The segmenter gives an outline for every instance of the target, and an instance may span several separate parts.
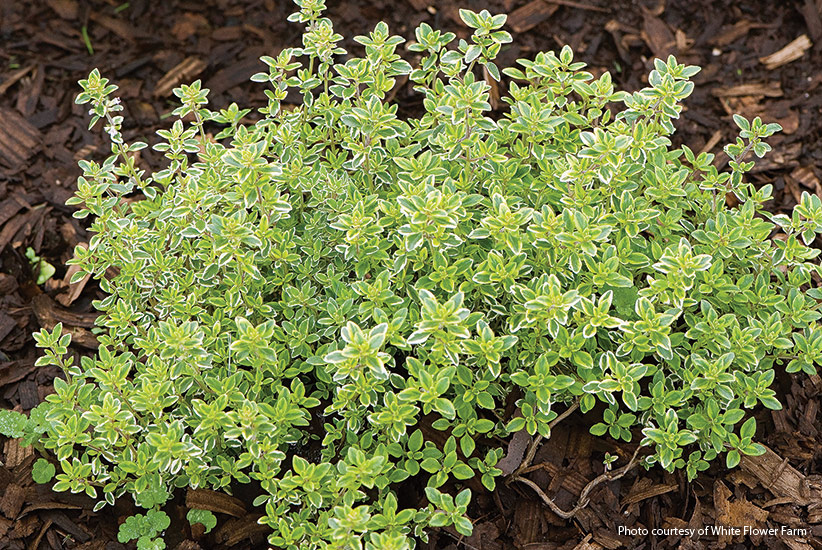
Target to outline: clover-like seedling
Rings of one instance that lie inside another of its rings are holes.
[[[9,438],[20,438],[26,433],[26,429],[28,424],[28,420],[26,416],[20,413],[6,409],[0,409],[0,434]]]
[[[47,417],[48,411],[52,408],[49,402],[43,402],[31,410],[28,416],[22,413],[6,409],[0,409],[0,434],[6,437],[15,439],[19,438],[19,442],[22,446],[26,447],[34,445],[38,450],[42,451],[45,449],[39,440],[51,424]]]
[[[199,509],[190,509],[186,516],[187,519],[192,526],[195,524],[199,524],[203,525],[205,534],[209,532],[216,526],[217,522],[216,516],[211,511]]]
[[[55,465],[43,458],[39,458],[34,463],[32,467],[32,478],[36,483],[43,484],[50,482],[53,478],[56,472]]]
[[[118,532],[118,541],[122,543],[128,542],[132,540],[136,540],[138,550],[165,550],[165,543],[158,536],[162,534],[170,525],[170,519],[166,513],[158,510],[150,510],[145,515],[139,514],[128,517],[124,523],[120,525]]]

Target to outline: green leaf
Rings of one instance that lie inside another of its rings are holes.
[[[425,493],[428,500],[433,505],[437,508],[443,508],[443,502],[444,498],[443,494],[436,489],[432,487],[425,487]]]
[[[468,518],[462,517],[457,517],[454,522],[454,526],[457,532],[465,536],[470,536],[473,532],[473,527],[472,523]]]
[[[151,510],[146,513],[147,526],[156,533],[162,532],[170,526],[170,519],[166,513],[160,510]]]
[[[50,482],[54,477],[56,470],[55,466],[50,462],[44,458],[40,458],[32,465],[32,477],[37,484],[44,484]]]
[[[763,396],[758,398],[762,405],[769,409],[774,410],[782,410],[782,405],[776,398],[767,396]]]
[[[482,51],[481,47],[475,44],[471,44],[466,51],[464,59],[466,63],[470,63],[474,61],[481,55]]]
[[[446,418],[451,419],[455,418],[456,412],[454,406],[449,399],[442,398],[436,398],[433,403],[435,408],[442,416]]]
[[[6,409],[0,409],[0,434],[9,438],[19,438],[25,435],[28,424],[28,419],[24,414]]]
[[[589,430],[592,435],[599,436],[603,436],[608,429],[607,425],[603,423],[598,423],[590,427],[592,428]]]
[[[463,456],[468,457],[472,455],[475,447],[474,439],[467,435],[463,436],[465,437],[460,438],[460,448],[462,452]]]
[[[164,541],[158,538],[154,538],[146,536],[138,538],[137,546],[137,550],[164,550],[166,547]]]
[[[454,500],[456,507],[461,510],[466,510],[470,502],[471,498],[471,493],[470,489],[465,489],[458,493]]]
[[[740,429],[740,437],[743,439],[751,439],[755,435],[756,429],[756,420],[752,417],[745,421]]]
[[[470,28],[476,29],[480,27],[481,23],[476,13],[470,10],[464,9],[460,9],[459,12],[460,19]]]
[[[463,463],[458,463],[452,468],[452,473],[456,479],[462,480],[471,479],[474,475],[474,471],[467,465]]]
[[[745,130],[750,130],[750,123],[745,118],[738,114],[733,114],[733,119],[736,124],[740,129]]]
[[[211,511],[199,509],[190,509],[187,514],[186,517],[190,524],[201,523],[205,528],[205,533],[209,532],[216,526],[217,522],[216,516]]]
[[[138,505],[146,509],[163,504],[169,499],[169,493],[165,486],[159,482],[159,476],[155,476],[151,478],[152,482],[146,489],[135,495],[135,499]]]
[[[140,514],[127,517],[125,522],[120,525],[118,532],[118,542],[125,543],[137,539],[152,531],[146,520],[145,516]]]
[[[508,433],[514,433],[520,431],[524,428],[526,423],[526,419],[522,417],[515,417],[506,425],[506,429]]]

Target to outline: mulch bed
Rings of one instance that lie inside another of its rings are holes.
[[[286,0],[186,0],[163,2],[147,0],[39,0],[0,2],[0,406],[28,411],[49,393],[55,368],[34,368],[35,352],[30,332],[62,322],[75,330],[78,354],[94,350],[92,300],[100,296],[95,284],[69,286],[65,263],[89,235],[64,204],[74,188],[78,158],[104,158],[108,148],[97,131],[88,132],[86,111],[73,103],[78,81],[95,67],[118,84],[125,107],[125,138],[153,141],[155,130],[171,125],[172,87],[200,78],[210,90],[211,106],[263,106],[262,87],[247,82],[262,66],[258,58],[299,42],[300,28],[285,21],[294,6]],[[515,42],[500,55],[499,65],[568,43],[595,74],[610,70],[618,87],[631,91],[643,87],[654,58],[675,54],[679,61],[703,66],[674,138],[695,150],[716,152],[719,167],[726,163],[721,147],[737,135],[730,115],[735,112],[781,123],[785,131],[769,140],[774,149],[749,176],[757,183],[773,183],[776,192],[770,210],[789,212],[804,190],[822,196],[822,19],[822,0],[771,1],[653,0],[610,2],[606,0],[365,0],[333,2],[329,14],[350,50],[358,51],[350,37],[368,32],[379,19],[388,22],[392,32],[409,38],[420,21],[468,36],[457,15],[460,7],[508,13]],[[822,378],[780,374],[775,385],[785,410],[758,412],[759,438],[769,451],[729,472],[717,463],[691,484],[682,475],[638,468],[621,479],[598,485],[590,494],[590,504],[569,521],[556,516],[526,485],[500,483],[493,496],[477,484],[470,514],[476,526],[473,536],[466,539],[449,530],[434,531],[424,549],[524,550],[646,548],[784,548],[806,550],[822,548],[822,440],[819,417]],[[94,514],[90,500],[64,493],[54,494],[31,481],[32,451],[0,437],[0,549],[118,549],[117,524],[133,511],[127,502]],[[604,453],[617,454],[624,465],[636,446],[589,435],[583,417],[572,413],[535,455],[529,478],[564,510],[572,509],[585,485],[602,473]],[[179,496],[170,509],[174,522],[168,548],[263,548],[265,536],[249,500],[194,491]],[[185,521],[186,501],[217,512],[221,526],[208,535],[190,531]],[[44,288],[34,284],[25,252],[30,247],[58,270]],[[407,113],[419,112],[421,100],[405,85],[395,96]],[[516,437],[507,450],[509,463],[518,461],[529,441]],[[161,157],[146,148],[140,161],[148,170],[160,166]],[[676,529],[708,530],[692,539],[671,533]],[[754,534],[737,534],[720,526],[758,529]]]

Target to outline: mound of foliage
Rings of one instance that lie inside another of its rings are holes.
[[[790,219],[764,211],[772,186],[755,187],[743,179],[778,126],[736,117],[741,137],[726,147],[730,171],[718,172],[712,154],[672,148],[669,137],[699,68],[657,59],[646,89],[631,94],[615,90],[608,72],[595,79],[566,47],[503,70],[510,82],[500,118],[490,118],[492,82],[501,80],[493,58],[512,37],[502,29],[506,16],[460,11],[473,33],[469,42],[422,24],[416,31],[416,68],[401,58],[385,23],[357,39],[366,56],[346,58],[320,0],[300,0],[291,20],[305,25],[303,45],[263,59],[269,70],[252,78],[267,85],[268,103],[253,123],[238,105],[211,111],[199,82],[177,89],[179,121],[157,134],[169,165],[149,177],[133,159],[146,144],[123,142],[116,88],[94,70],[76,101],[91,105],[92,124],[102,119],[113,146],[106,162],[83,161],[75,198],[78,218],[93,216],[89,247],[76,249],[77,280],[91,273],[108,296],[97,303],[100,353],[73,364],[60,327],[35,335],[45,354],[38,363],[59,365],[67,375],[29,419],[3,416],[5,427],[57,457],[56,491],[85,492],[106,504],[128,493],[147,511],[124,524],[120,540],[138,539],[141,548],[159,548],[167,520],[161,509],[176,487],[230,489],[234,483],[256,482],[273,546],[285,549],[331,548],[406,549],[431,526],[453,525],[459,533],[471,533],[469,478],[493,490],[500,475],[501,440],[520,430],[547,438],[556,415],[573,405],[590,414],[590,431],[647,446],[641,464],[696,474],[721,454],[732,468],[743,454],[761,454],[746,408],[781,406],[770,388],[776,369],[813,373],[822,355],[818,290],[810,289],[819,251],[808,247],[822,229],[822,203],[806,194]],[[406,76],[424,98],[421,118],[400,119],[391,92]],[[398,489],[413,481],[425,487],[423,501],[399,504]],[[289,89],[302,95],[301,105],[284,104]],[[509,397],[517,403],[514,416],[504,414]]]

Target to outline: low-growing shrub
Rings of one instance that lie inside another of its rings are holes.
[[[596,412],[589,429],[649,448],[641,463],[695,475],[720,454],[732,468],[743,454],[761,454],[746,408],[780,406],[771,387],[776,369],[813,373],[822,353],[818,290],[807,290],[820,270],[809,245],[822,230],[822,203],[806,194],[790,219],[764,211],[772,186],[755,187],[743,179],[778,126],[736,117],[741,136],[727,148],[730,172],[717,171],[712,154],[672,148],[669,137],[699,68],[657,59],[647,88],[631,94],[615,90],[608,72],[595,79],[566,47],[501,71],[511,80],[499,119],[489,117],[500,71],[492,61],[511,35],[502,30],[506,16],[460,11],[472,34],[470,43],[422,24],[408,49],[418,56],[415,69],[396,52],[401,42],[381,22],[370,35],[356,37],[366,56],[346,58],[320,0],[296,0],[301,9],[290,20],[304,24],[303,46],[261,59],[269,69],[252,80],[268,84],[268,103],[253,124],[238,105],[212,112],[199,82],[177,89],[179,121],[158,133],[168,166],[149,176],[133,160],[145,143],[124,143],[115,87],[94,70],[78,98],[112,138],[112,155],[101,164],[84,160],[76,192],[77,218],[92,217],[89,247],[75,249],[76,279],[92,273],[108,297],[97,302],[100,352],[73,365],[60,327],[34,335],[45,353],[38,363],[59,365],[66,374],[28,422],[2,417],[15,432],[57,456],[56,491],[86,492],[104,504],[129,493],[146,512],[125,523],[120,539],[138,538],[141,548],[163,547],[157,536],[168,524],[160,510],[176,487],[230,489],[233,483],[257,482],[272,545],[278,548],[411,548],[428,526],[452,526],[469,534],[470,477],[492,491],[500,474],[501,439],[519,430],[545,438],[558,414],[570,407]],[[400,119],[391,91],[407,76],[424,99],[421,118]],[[396,492],[415,479],[423,486],[427,502],[401,502]],[[289,89],[302,95],[301,105],[284,104]],[[509,396],[517,410],[506,417]]]

